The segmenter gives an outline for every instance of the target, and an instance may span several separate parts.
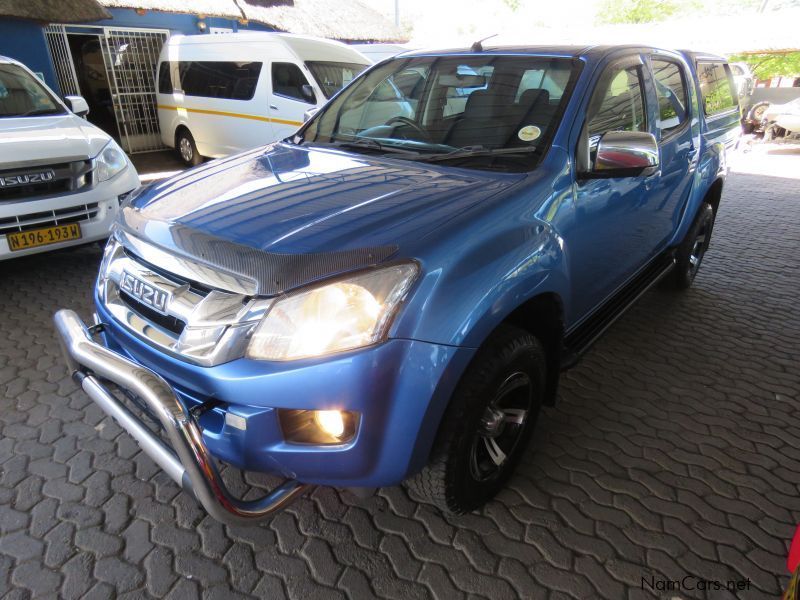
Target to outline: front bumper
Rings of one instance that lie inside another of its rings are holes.
[[[24,200],[0,203],[0,221],[28,215],[46,215],[54,211],[62,211],[97,204],[97,214],[89,220],[79,221],[82,236],[78,240],[56,243],[23,250],[11,251],[5,234],[0,234],[0,260],[9,259],[86,244],[108,238],[113,223],[118,215],[121,197],[139,187],[139,177],[134,167],[130,164],[123,171],[108,181],[100,183],[88,190],[32,200]],[[40,227],[47,227],[56,223],[44,222]]]
[[[214,461],[203,440],[202,432],[192,414],[184,408],[167,383],[157,374],[94,342],[89,331],[74,311],[59,310],[54,319],[70,372],[86,393],[136,439],[142,449],[176,482],[194,495],[212,517],[224,523],[239,524],[261,520],[269,517],[305,491],[308,487],[295,480],[288,480],[259,500],[242,501],[232,496],[219,475]],[[110,392],[102,380],[107,380],[137,395],[158,419],[172,444],[172,449],[153,433]]]

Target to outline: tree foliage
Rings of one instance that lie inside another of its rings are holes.
[[[679,14],[688,2],[687,0],[603,0],[598,7],[597,17],[600,22],[612,24],[627,23],[646,23],[664,20]]]
[[[776,53],[746,54],[738,55],[733,55],[728,58],[732,62],[745,62],[750,66],[756,78],[762,80],[780,76],[800,76],[800,51],[780,54]]]
[[[765,0],[603,0],[598,5],[597,22],[612,24],[648,23],[662,21],[675,17],[705,15],[721,15],[740,14],[757,9]],[[800,0],[769,0],[773,2],[800,2]]]

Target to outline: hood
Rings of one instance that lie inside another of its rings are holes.
[[[94,158],[111,139],[108,135],[85,120],[70,113],[63,115],[0,119],[0,163],[6,168],[31,164],[44,164]]]
[[[271,253],[298,254],[339,251],[390,245],[400,246],[436,232],[456,216],[512,185],[524,176],[438,167],[407,161],[359,155],[336,150],[279,144],[210,163],[140,191],[125,211],[145,226],[137,231],[159,245],[170,247],[178,229],[187,228],[218,238]]]

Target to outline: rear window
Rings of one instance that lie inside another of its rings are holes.
[[[177,65],[178,88],[187,96],[192,96],[239,100],[249,100],[253,98],[262,66],[260,62],[196,61],[181,61],[177,62],[162,62],[159,68],[158,88],[160,93],[172,94],[173,88],[170,72],[174,73]]]
[[[697,66],[699,82],[706,115],[713,115],[737,108],[735,87],[726,64],[719,62],[699,62]]]

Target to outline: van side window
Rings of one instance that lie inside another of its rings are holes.
[[[687,121],[688,115],[688,101],[687,92],[681,67],[677,63],[653,57],[652,64],[658,101],[658,118],[657,125],[664,136],[677,129]]]
[[[159,64],[158,83],[158,92],[162,94],[173,94],[173,87],[170,75],[170,62],[163,62]]]
[[[253,98],[261,69],[263,64],[259,62],[190,61],[179,61],[179,76],[183,93],[188,96],[195,96],[239,100],[249,100]]]
[[[591,146],[603,134],[610,131],[647,131],[645,104],[640,66],[630,66],[625,68],[612,66],[604,73],[595,89],[588,111],[588,134]]]
[[[274,94],[307,103],[312,103],[308,97],[304,95],[302,90],[304,85],[309,85],[308,81],[298,66],[292,63],[279,63],[277,62],[272,64],[272,90]]]
[[[698,77],[706,115],[712,115],[734,109],[737,105],[736,94],[733,79],[730,75],[726,64],[719,62],[698,62],[697,67]]]

